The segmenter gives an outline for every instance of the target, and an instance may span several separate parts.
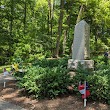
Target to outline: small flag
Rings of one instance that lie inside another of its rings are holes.
[[[79,91],[82,95],[82,99],[84,99],[90,96],[90,93],[87,81],[85,84],[79,84],[78,89]]]

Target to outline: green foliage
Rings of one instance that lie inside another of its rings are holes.
[[[91,98],[95,100],[95,99],[104,100],[108,102],[109,100],[110,102],[110,91],[109,93],[110,89],[110,85],[109,87],[110,81],[110,77],[109,72],[110,74],[110,68],[106,68],[102,70],[100,70],[100,69],[96,71],[93,75],[94,76],[89,76],[88,79],[88,81],[90,85],[91,94]]]
[[[93,41],[91,45],[91,49],[93,48],[92,52],[93,51],[95,50],[97,51],[101,51],[105,49],[105,48],[109,48],[108,39],[107,41],[109,34],[110,36],[110,33],[108,32],[110,24],[110,22],[109,23],[108,19],[110,20],[110,18],[107,17],[110,15],[109,10],[110,12],[110,6],[109,8],[110,1],[108,0],[107,1],[103,0],[86,0],[86,4],[84,5],[86,5],[84,19],[86,19],[86,21],[90,24],[91,30],[91,37]]]
[[[105,57],[104,58],[104,53],[101,52],[102,55],[101,56],[99,52],[98,55],[93,57],[92,56],[92,60],[94,60],[94,69],[97,70],[97,68],[101,68],[100,67],[104,69],[105,67],[106,69],[106,66],[110,64],[109,58]],[[102,67],[102,65],[103,65],[103,66]]]
[[[59,60],[53,59],[54,60],[50,59],[50,60],[45,59],[41,60],[37,60],[35,64],[34,62],[34,66],[28,68],[27,71],[28,72],[22,73],[17,72],[14,74],[17,79],[19,80],[18,85],[20,87],[22,87],[26,89],[28,93],[30,93],[34,95],[35,95],[35,97],[39,98],[43,98],[47,97],[49,98],[53,98],[59,95],[64,94],[68,92],[67,87],[69,84],[70,86],[70,78],[68,74],[67,76],[68,70],[64,67],[67,67],[67,58],[65,59],[57,59]]]
[[[105,64],[104,63],[104,54],[103,56],[101,55],[97,56],[95,56],[91,59],[94,60],[95,66],[95,70],[96,68],[96,66],[101,65]]]
[[[61,66],[57,67],[51,68],[51,71],[50,68],[47,68],[47,71],[39,77],[36,79],[36,84],[39,89],[38,96],[38,97],[42,98],[46,97],[51,98],[53,98],[59,95],[61,95],[67,93],[67,87],[70,83],[70,77],[71,76],[67,75],[67,69],[65,68],[63,68]]]
[[[27,62],[34,61],[35,59],[52,57],[53,56],[55,51],[58,31],[59,24],[58,19],[59,21],[60,5],[60,0],[51,1],[50,4],[48,0],[30,0],[26,1],[20,0],[6,0],[8,1],[1,0],[0,5],[0,52],[0,65],[7,64],[5,63],[9,64],[13,58],[20,56],[23,60]],[[59,50],[60,48],[59,55],[60,56],[69,56],[71,53],[71,47],[73,40],[73,35],[74,33],[73,28],[76,24],[77,19],[80,8],[83,3],[84,10],[81,18],[87,21],[87,22],[90,26],[91,31],[91,35],[90,40],[91,51],[98,50],[96,51],[101,51],[105,49],[110,47],[110,28],[109,30],[110,24],[110,6],[109,8],[110,1],[108,0],[77,0],[73,1],[71,0],[67,0],[64,4],[64,10],[63,8],[64,14],[62,20],[62,33],[60,41]]]
[[[106,65],[102,64],[104,65],[99,65],[97,66],[97,70],[93,72],[88,72],[88,74],[85,73],[87,72],[79,69],[77,74],[76,75],[73,79],[73,81],[75,85],[74,91],[78,92],[78,87],[77,89],[78,85],[78,82],[82,81],[83,82],[86,80],[88,82],[91,94],[89,98],[91,98],[93,100],[97,100],[104,101],[108,103],[110,102],[110,91],[109,93],[110,89],[110,85],[109,87],[110,83],[110,73],[109,75],[110,71],[110,65]]]
[[[38,87],[37,89],[36,82],[36,78],[41,74],[45,72],[45,68],[43,68],[38,66],[36,67],[28,67],[27,72],[23,73],[20,74],[19,72],[15,73],[15,77],[19,80],[18,85],[18,86],[22,88],[23,87],[24,88],[30,93],[36,94]]]
[[[60,66],[67,67],[68,58],[62,58],[60,59],[46,59],[36,60],[33,64],[34,66],[38,65],[45,68],[46,67],[52,68],[55,67]]]
[[[81,65],[79,65],[79,67],[76,71],[76,75],[71,79],[68,73],[69,72],[66,67],[67,65],[67,59],[49,60],[51,59],[46,60],[46,59],[36,61],[33,65],[27,68],[27,72],[26,72],[22,74],[19,73],[15,74],[15,75],[19,81],[18,84],[19,87],[24,88],[27,92],[28,93],[33,95],[37,98],[46,98],[44,97],[50,98],[54,98],[57,96],[68,93],[68,91],[67,87],[72,84],[73,86],[74,84],[74,92],[79,93],[78,90],[78,85],[80,81],[84,82],[85,80],[88,82],[90,91],[91,94],[89,98],[93,100],[97,100],[104,101],[108,103],[110,102],[110,80],[110,65],[105,65],[102,60],[102,57],[99,57],[96,67],[95,71],[91,71],[86,69],[82,69]]]
[[[24,73],[15,73],[15,77],[19,80],[18,82],[18,86],[22,88],[26,88],[25,89],[28,93],[32,94],[37,98],[46,98],[44,97],[51,98],[55,98],[57,96],[68,93],[67,85],[71,85],[71,80],[69,74],[67,74],[68,72],[67,68],[64,66],[66,65],[65,62],[68,63],[64,60],[66,59],[52,60],[45,60],[47,59],[38,61],[40,62],[36,61],[38,62],[33,66],[28,67],[26,72]]]
[[[17,58],[18,57],[19,57],[24,60],[28,59],[29,57],[29,53],[31,52],[31,48],[29,44],[19,44],[15,52],[13,57]]]

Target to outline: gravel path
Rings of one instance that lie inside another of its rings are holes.
[[[1,98],[0,101],[0,110],[27,110],[23,108],[21,108],[21,107],[11,103],[3,100]],[[0,74],[0,83],[2,83],[3,84],[5,79],[6,83],[6,85],[9,81],[16,80],[13,76],[9,75],[4,77],[3,74]]]

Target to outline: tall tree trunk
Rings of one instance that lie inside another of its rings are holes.
[[[62,53],[64,56],[65,52],[66,45],[67,35],[67,30],[65,30],[64,33],[63,46],[63,51]]]
[[[68,32],[70,25],[70,18],[71,14],[69,12],[69,16],[68,16],[66,21],[67,25],[67,27],[64,32],[63,47],[63,54],[65,54],[66,43],[68,34]]]
[[[97,35],[95,35],[95,51],[97,51],[98,50],[97,45],[97,38],[98,40]]]
[[[13,25],[13,14],[14,6],[14,2],[15,1],[11,0],[11,13],[10,26],[10,35],[12,39],[12,35]]]
[[[83,5],[81,5],[80,10],[78,14],[78,15],[77,19],[76,24],[79,22],[80,22],[84,9]]]
[[[60,15],[58,25],[59,23],[58,28],[58,34],[57,38],[56,45],[55,57],[59,58],[57,57],[59,57],[59,52],[60,46],[59,48],[60,44],[60,40],[62,33],[62,25],[64,10],[63,12],[64,8],[64,1],[66,0],[61,0],[60,9]]]
[[[48,0],[48,34],[50,34],[50,25],[51,13],[51,0]]]
[[[53,21],[54,8],[54,0],[48,0],[49,13],[48,18],[49,22],[48,20],[49,24],[49,27],[48,25],[49,31],[49,32],[52,38],[52,32],[53,24],[52,20]]]
[[[48,36],[50,32],[50,24],[49,26],[50,21],[49,14],[49,10],[48,12],[48,16],[47,14],[48,19],[47,24],[48,34],[47,32]]]
[[[53,21],[52,23],[53,20],[54,8],[53,9],[54,5],[54,1],[52,1],[51,6],[51,21],[50,26],[51,24],[50,28],[51,26],[51,38],[53,34]]]
[[[48,17],[48,33],[51,37],[52,40],[53,32],[53,23],[54,9],[54,0],[48,0],[48,10],[49,8]],[[51,52],[53,55],[53,47],[51,47]],[[51,39],[51,46],[53,42],[52,41]]]
[[[13,18],[14,6],[14,0],[11,0],[11,7],[10,5],[11,11],[10,24],[10,33],[9,46],[9,51],[8,49],[9,53],[8,51],[8,58],[10,55],[11,57],[13,53],[12,50],[13,45],[12,47],[13,43]]]
[[[95,50],[97,53],[98,49],[98,40],[99,32],[100,31],[96,30],[95,37]],[[96,29],[97,29],[97,28],[96,27]]]
[[[24,36],[26,32],[26,17],[27,7],[26,0],[24,0]]]

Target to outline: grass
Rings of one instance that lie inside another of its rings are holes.
[[[11,67],[10,69],[11,65],[3,65],[5,66],[0,66],[0,74],[3,73],[3,68],[6,68],[7,71],[10,71]]]

